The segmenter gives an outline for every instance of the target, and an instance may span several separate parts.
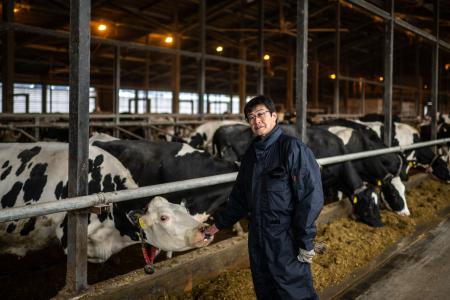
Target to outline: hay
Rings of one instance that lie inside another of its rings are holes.
[[[341,282],[355,270],[365,265],[389,246],[401,238],[412,234],[415,230],[417,224],[429,222],[437,219],[437,213],[450,205],[450,185],[429,179],[407,193],[408,206],[411,212],[411,217],[403,217],[386,210],[382,211],[382,220],[385,226],[381,228],[374,228],[347,218],[338,219],[329,224],[319,226],[317,239],[327,244],[326,253],[316,256],[312,267],[315,287],[319,291],[328,286]],[[184,294],[183,299],[256,299],[253,288],[250,269],[234,271],[228,271],[223,273],[215,279],[211,281],[204,282],[193,288],[193,292]]]

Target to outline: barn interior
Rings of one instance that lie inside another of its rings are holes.
[[[84,32],[91,34],[90,73],[90,112],[138,114],[148,113],[189,114],[240,114],[246,100],[255,95],[263,93],[273,98],[282,112],[294,113],[296,99],[295,77],[297,1],[278,0],[274,1],[236,0],[213,2],[191,1],[113,1],[92,0],[91,5],[91,27]],[[308,29],[307,104],[309,114],[362,114],[383,112],[385,32],[387,21],[373,12],[379,10],[388,11],[388,1],[309,1]],[[6,86],[2,93],[2,113],[68,113],[70,7],[68,1],[54,1],[4,0],[2,4],[3,18],[0,27],[2,34],[1,77]],[[398,0],[393,8],[397,22],[394,28],[392,100],[393,113],[410,119],[424,114],[431,103],[433,47],[432,37],[437,34],[433,16],[433,1]],[[442,0],[439,11],[438,111],[448,111],[450,90],[450,5]],[[401,22],[409,24],[410,30],[403,26]],[[199,94],[204,104],[199,104]]]

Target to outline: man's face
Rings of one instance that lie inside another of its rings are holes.
[[[253,133],[258,136],[264,136],[270,133],[275,126],[276,125],[277,115],[275,112],[271,113],[264,104],[260,104],[255,106],[252,110],[247,116],[250,125]]]

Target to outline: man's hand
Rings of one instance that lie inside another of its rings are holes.
[[[315,253],[314,249],[309,251],[301,248],[299,250],[299,254],[297,257],[300,262],[302,262],[310,264],[312,263],[312,260],[315,255]]]

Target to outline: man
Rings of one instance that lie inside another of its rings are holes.
[[[244,155],[237,179],[229,198],[227,208],[221,213],[215,216],[216,223],[207,229],[207,233],[213,235],[219,230],[231,226],[245,215],[250,215],[248,247],[254,287],[258,299],[318,299],[313,286],[310,266],[314,252],[314,240],[316,233],[315,221],[323,205],[323,194],[319,167],[310,149],[298,139],[285,135],[277,124],[277,117],[274,104],[270,98],[263,96],[258,96],[249,101],[244,108],[244,112],[253,132],[256,137]]]

